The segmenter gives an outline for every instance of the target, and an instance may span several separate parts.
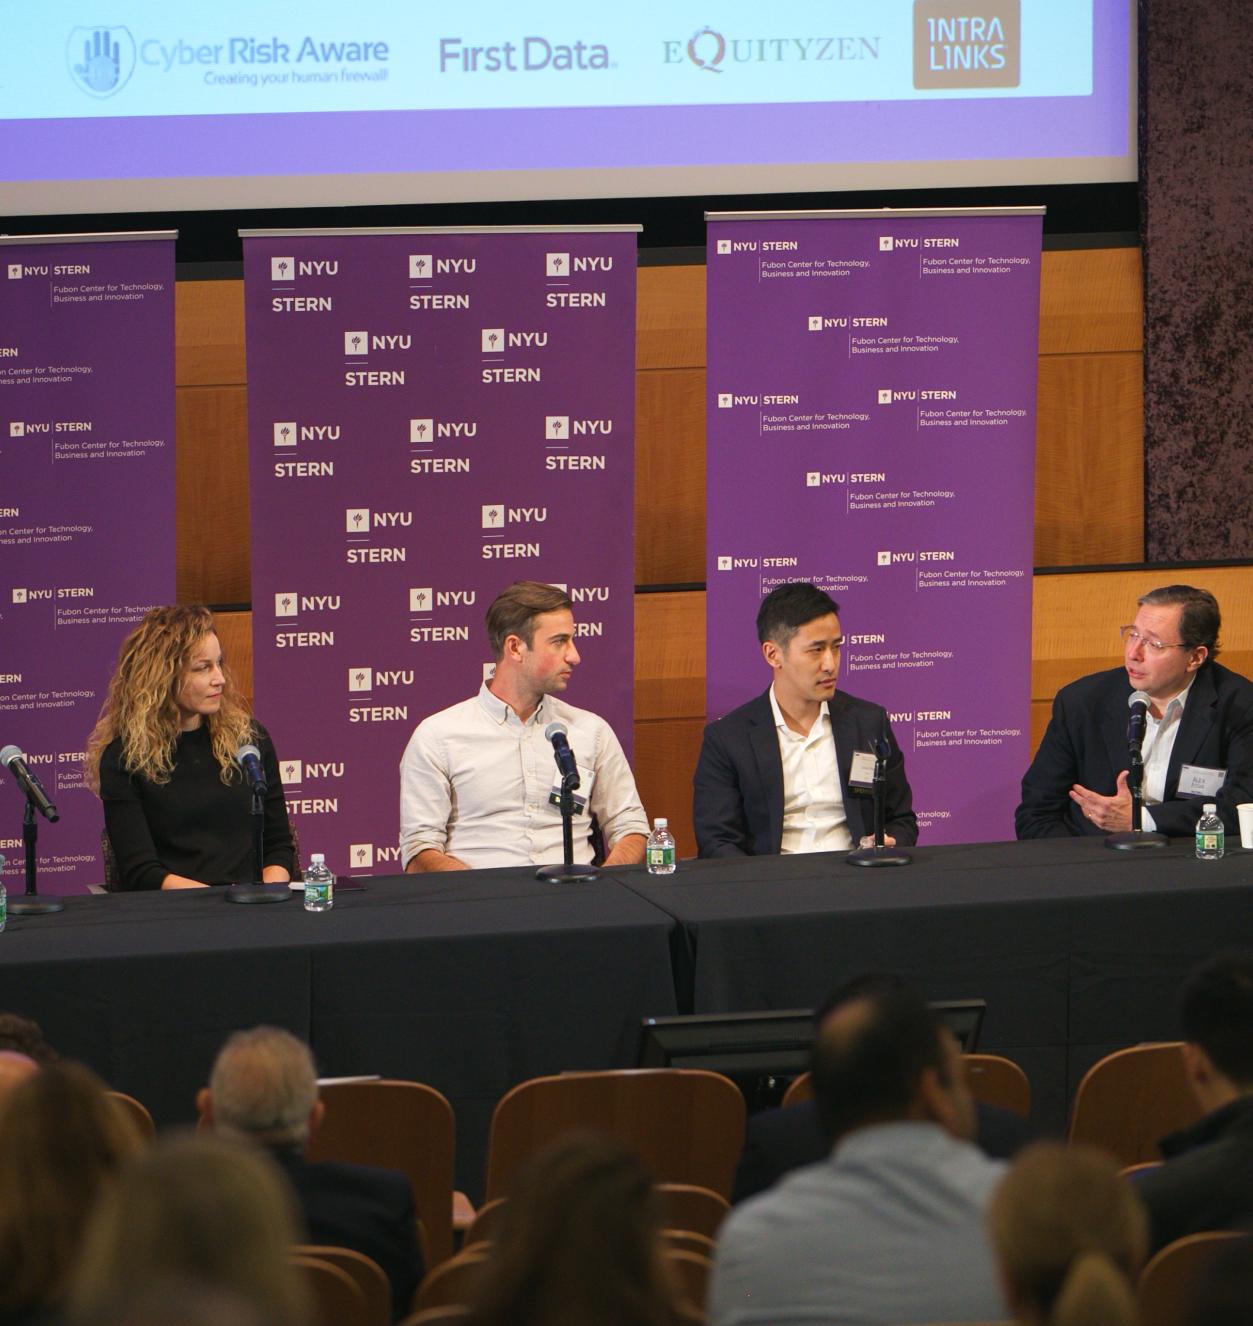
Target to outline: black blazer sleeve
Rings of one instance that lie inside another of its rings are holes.
[[[1055,697],[1051,718],[1039,748],[1022,781],[1020,803],[1015,812],[1015,831],[1018,839],[1077,836],[1083,832],[1082,817],[1073,815],[1069,791],[1078,778],[1080,760],[1072,739],[1072,722],[1066,706],[1067,691],[1063,690]]]
[[[693,780],[693,822],[700,858],[749,855],[751,851],[751,841],[745,818],[743,796],[737,764],[727,748],[725,727],[713,722],[705,728],[699,757]]]
[[[283,787],[277,756],[271,739],[266,729],[254,721],[267,787],[265,803],[265,823],[263,839],[263,866],[275,865],[286,869],[290,877],[295,877],[292,833],[287,813]]]

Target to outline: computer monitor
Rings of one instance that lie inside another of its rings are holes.
[[[638,1065],[644,1067],[696,1068],[719,1072],[735,1081],[744,1094],[750,1112],[777,1104],[793,1079],[808,1070],[814,1028],[812,1008],[737,1013],[684,1015],[646,1018],[642,1020]],[[933,1000],[927,1005],[951,1029],[964,1054],[976,1050],[987,1003],[983,999]]]

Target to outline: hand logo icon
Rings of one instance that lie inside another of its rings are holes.
[[[134,69],[135,59],[134,40],[126,27],[77,27],[71,32],[67,46],[67,61],[72,75],[83,90],[100,98],[111,96],[125,85]]]

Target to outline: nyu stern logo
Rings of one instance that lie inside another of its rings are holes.
[[[122,89],[133,74],[136,62],[135,40],[126,26],[80,27],[72,28],[66,44],[67,66],[71,77],[80,90],[100,99],[108,98]]]

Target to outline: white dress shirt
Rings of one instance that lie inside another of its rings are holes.
[[[1195,678],[1194,676],[1181,693],[1170,700],[1163,712],[1161,719],[1155,718],[1150,711],[1146,713],[1146,730],[1141,752],[1144,764],[1142,783],[1142,829],[1155,832],[1156,826],[1149,809],[1151,804],[1160,804],[1164,799],[1168,768],[1181,722],[1183,709]]]
[[[847,823],[836,759],[836,750],[828,708],[824,703],[808,734],[797,733],[788,726],[771,685],[769,697],[774,718],[783,772],[783,821],[781,854],[850,850],[853,845]]]
[[[629,765],[613,730],[599,716],[546,695],[526,723],[484,683],[478,695],[424,719],[412,736],[401,760],[400,847],[404,864],[425,849],[437,849],[475,868],[562,862],[563,850],[561,814],[548,795],[560,786],[552,746],[543,733],[552,721],[563,722],[582,777],[574,821],[574,860],[581,865],[592,861],[588,804],[599,820],[607,851],[625,834],[648,834],[649,828]]]

